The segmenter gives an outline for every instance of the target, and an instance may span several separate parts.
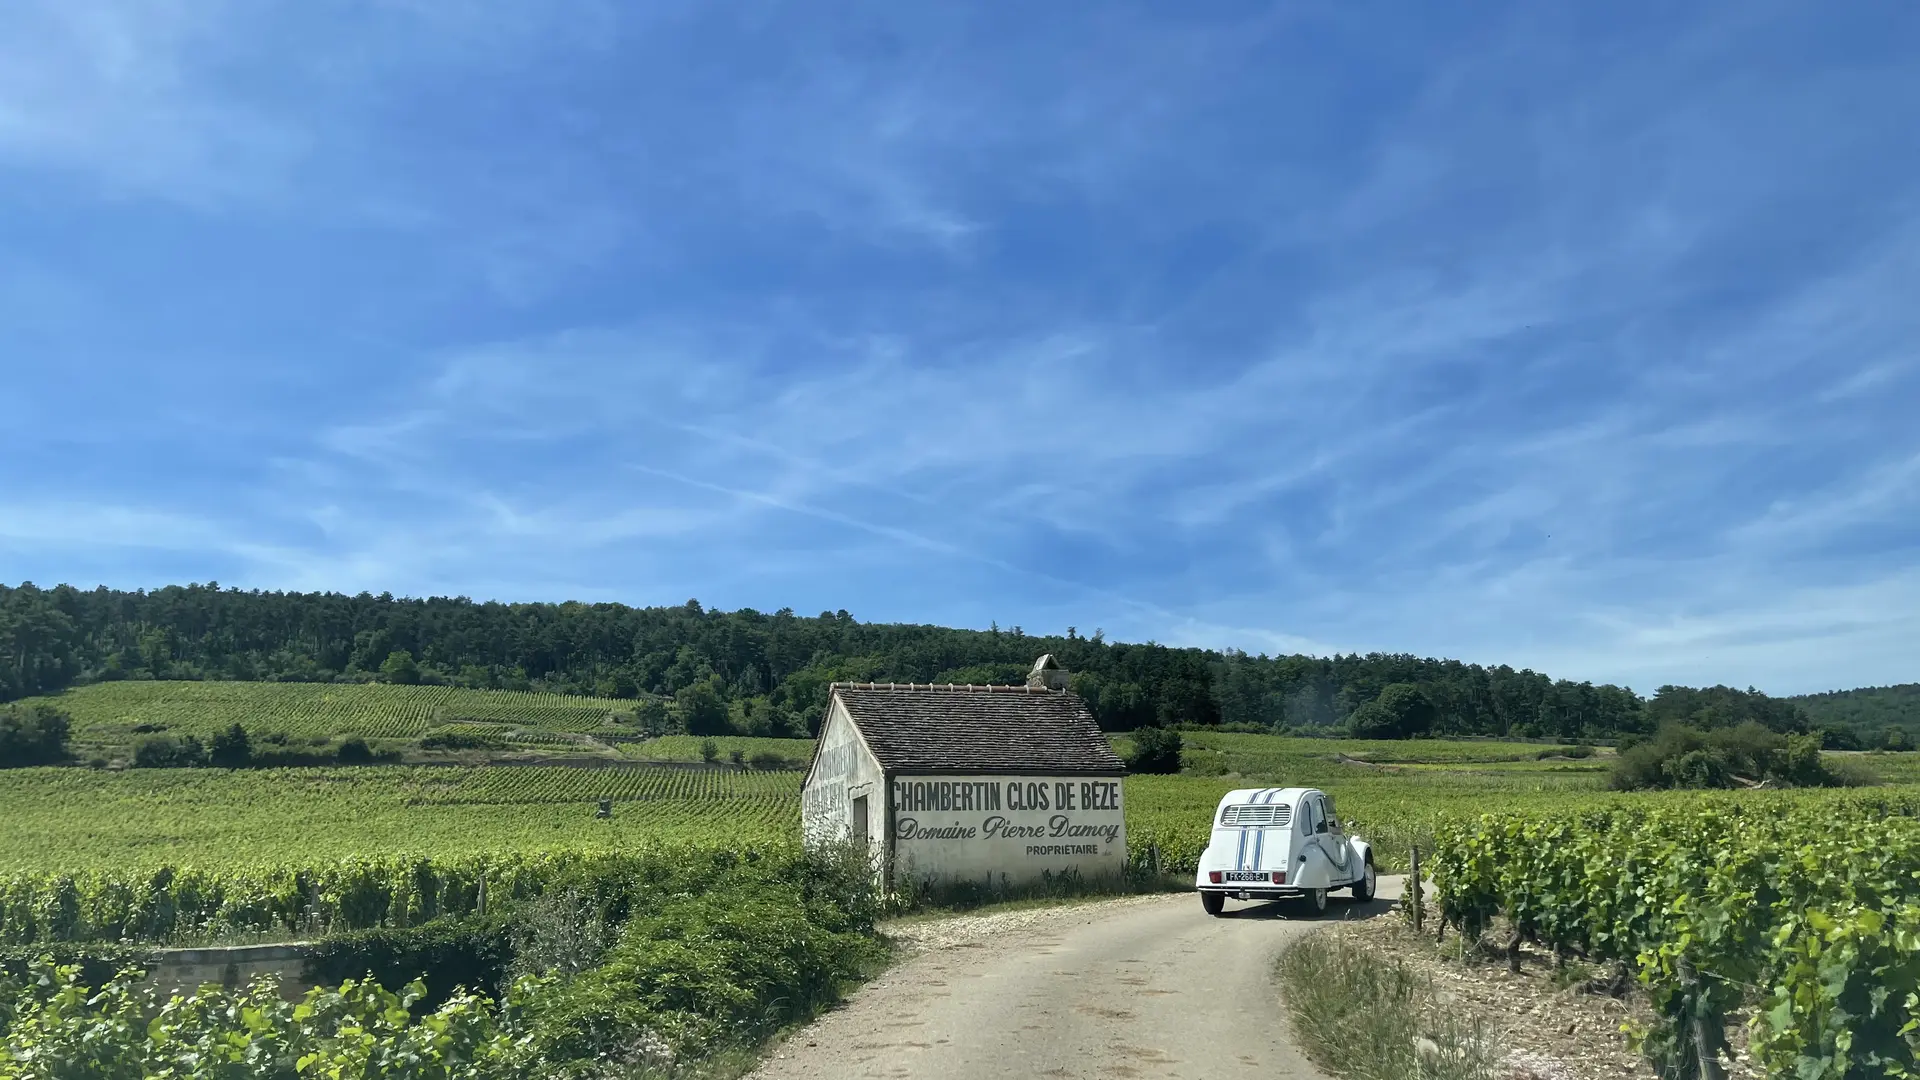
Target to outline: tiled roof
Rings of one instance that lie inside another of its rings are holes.
[[[832,688],[884,769],[892,771],[987,771],[1115,774],[1124,768],[1082,699],[1070,692],[1033,689],[1023,686],[978,686],[877,683],[836,683]]]

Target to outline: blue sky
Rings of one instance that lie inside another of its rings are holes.
[[[204,579],[251,587],[850,610],[861,619],[1023,627],[1266,651],[1412,651],[1634,685],[1729,682],[1783,693],[1920,679],[1920,69],[1920,7],[1892,0],[1839,4],[640,4],[526,0],[11,0],[0,40],[0,579],[137,587]]]

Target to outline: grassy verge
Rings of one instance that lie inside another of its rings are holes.
[[[1481,1023],[1443,1007],[1431,981],[1410,967],[1366,947],[1325,934],[1310,934],[1285,950],[1278,964],[1278,975],[1297,1041],[1315,1062],[1342,1080],[1496,1080],[1501,1055]]]

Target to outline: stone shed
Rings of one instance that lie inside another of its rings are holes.
[[[1073,869],[1086,876],[1120,874],[1126,864],[1121,762],[1082,699],[1067,690],[1067,672],[1049,656],[1040,657],[1025,686],[885,683],[835,683],[803,792],[803,836],[810,846],[849,838],[866,845],[891,884],[972,880],[1013,885]]]

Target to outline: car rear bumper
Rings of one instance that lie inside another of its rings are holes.
[[[1205,885],[1196,887],[1198,892],[1219,894],[1226,897],[1247,900],[1295,898],[1303,895],[1306,890],[1299,888],[1268,885],[1249,886],[1235,885]]]

